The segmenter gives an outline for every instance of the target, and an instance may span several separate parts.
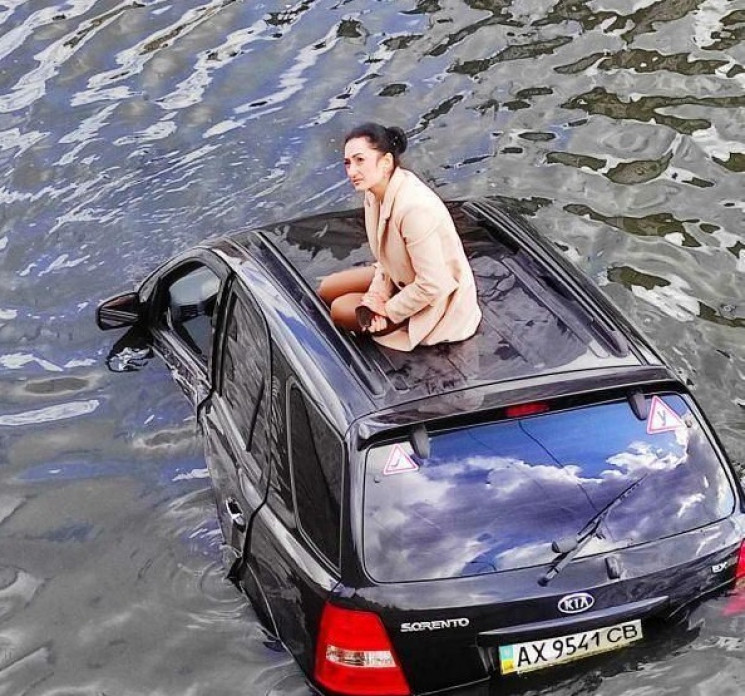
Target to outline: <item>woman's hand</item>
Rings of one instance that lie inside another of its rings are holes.
[[[386,329],[388,325],[388,320],[386,317],[376,314],[373,318],[369,327],[367,330],[373,334]]]
[[[385,306],[386,299],[382,294],[368,291],[368,292],[364,294],[360,302],[382,318],[387,318],[387,314]]]
[[[358,320],[363,331],[373,334],[383,331],[388,328],[390,322],[385,307],[386,298],[377,292],[368,292],[360,299],[360,306],[369,311],[369,318],[361,319],[358,314]]]

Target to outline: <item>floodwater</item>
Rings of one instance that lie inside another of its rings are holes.
[[[406,162],[447,198],[490,195],[512,200],[599,285],[686,375],[734,460],[745,462],[745,3],[728,0],[303,0],[293,3],[249,0],[0,0],[0,696],[95,696],[305,695],[310,692],[290,658],[264,637],[246,600],[223,578],[218,527],[193,415],[162,364],[152,360],[133,372],[111,373],[104,362],[116,337],[96,330],[93,311],[102,298],[131,286],[160,262],[197,241],[234,229],[357,204],[340,165],[340,138],[351,125],[368,118],[400,125],[411,135]],[[517,691],[545,694],[740,696],[745,690],[745,617],[722,597],[705,603],[692,617],[692,629],[574,669],[512,684]]]

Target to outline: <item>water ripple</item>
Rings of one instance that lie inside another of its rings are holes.
[[[17,127],[12,129],[0,132],[0,152],[13,149],[19,150],[13,155],[19,156],[34,145],[45,138],[49,134],[34,130],[23,132]]]
[[[191,33],[210,20],[224,8],[232,4],[238,0],[213,0],[202,6],[188,10],[169,25],[154,32],[143,38],[133,45],[117,53],[114,57],[118,67],[91,77],[88,82],[89,90],[95,91],[100,88],[108,88],[112,85],[141,73],[145,66],[161,52],[170,47],[178,40],[182,40]]]
[[[253,99],[248,103],[239,106],[234,109],[235,113],[240,114],[251,112],[251,118],[260,118],[278,110],[283,102],[288,100],[303,89],[310,78],[305,76],[316,64],[322,55],[333,49],[338,38],[336,27],[332,27],[324,36],[312,39],[311,43],[298,50],[294,59],[294,64],[288,69],[280,73],[278,81],[278,89]]]
[[[99,400],[76,401],[14,414],[0,415],[0,426],[14,426],[35,425],[69,419],[91,414],[99,407]]]
[[[155,101],[166,110],[186,108],[199,102],[218,71],[228,68],[233,62],[259,48],[251,48],[251,44],[260,41],[278,40],[302,17],[303,12],[309,8],[309,2],[298,2],[280,13],[270,14],[255,21],[250,26],[231,32],[220,45],[201,51],[189,77],[178,84],[171,92],[160,97]]]
[[[0,113],[7,113],[25,108],[45,95],[47,82],[56,76],[60,65],[67,61],[85,42],[71,43],[69,37],[63,37],[38,53],[34,57],[39,64],[37,68],[23,75],[13,88],[11,93],[0,96]],[[48,8],[36,12],[22,25],[0,40],[0,60],[23,44],[37,28],[60,20],[63,7],[66,12],[61,16],[67,19],[82,15],[94,6],[97,0],[68,0],[64,6]]]

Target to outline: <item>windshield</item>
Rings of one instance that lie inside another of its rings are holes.
[[[405,442],[374,447],[368,451],[365,476],[364,521],[364,559],[369,574],[380,583],[467,576],[550,563],[555,557],[551,541],[576,534],[607,505],[639,479],[645,478],[603,516],[598,535],[583,547],[581,556],[659,539],[700,527],[732,514],[735,500],[729,478],[699,423],[681,395],[648,398],[649,418],[639,421],[625,400],[464,428],[430,435],[431,456],[422,462]]]

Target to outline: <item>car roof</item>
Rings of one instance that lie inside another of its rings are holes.
[[[367,243],[362,209],[313,216],[232,235],[230,240],[244,249],[249,256],[263,256],[270,275],[277,276],[277,285],[287,289],[288,277],[302,297],[308,323],[331,339],[331,344],[344,355],[352,377],[348,389],[360,388],[371,405],[347,416],[352,419],[366,414],[360,411],[407,411],[406,404],[425,400],[443,416],[469,409],[467,394],[481,394],[478,403],[493,403],[492,392],[513,392],[516,385],[540,382],[542,393],[551,393],[551,382],[566,384],[625,374],[624,383],[635,381],[647,367],[660,377],[662,363],[653,350],[592,283],[572,265],[526,221],[509,208],[489,200],[448,202],[450,210],[474,273],[483,319],[475,336],[461,343],[418,347],[407,353],[382,346],[366,336],[357,337],[334,327],[314,290],[324,275],[374,261]]]

